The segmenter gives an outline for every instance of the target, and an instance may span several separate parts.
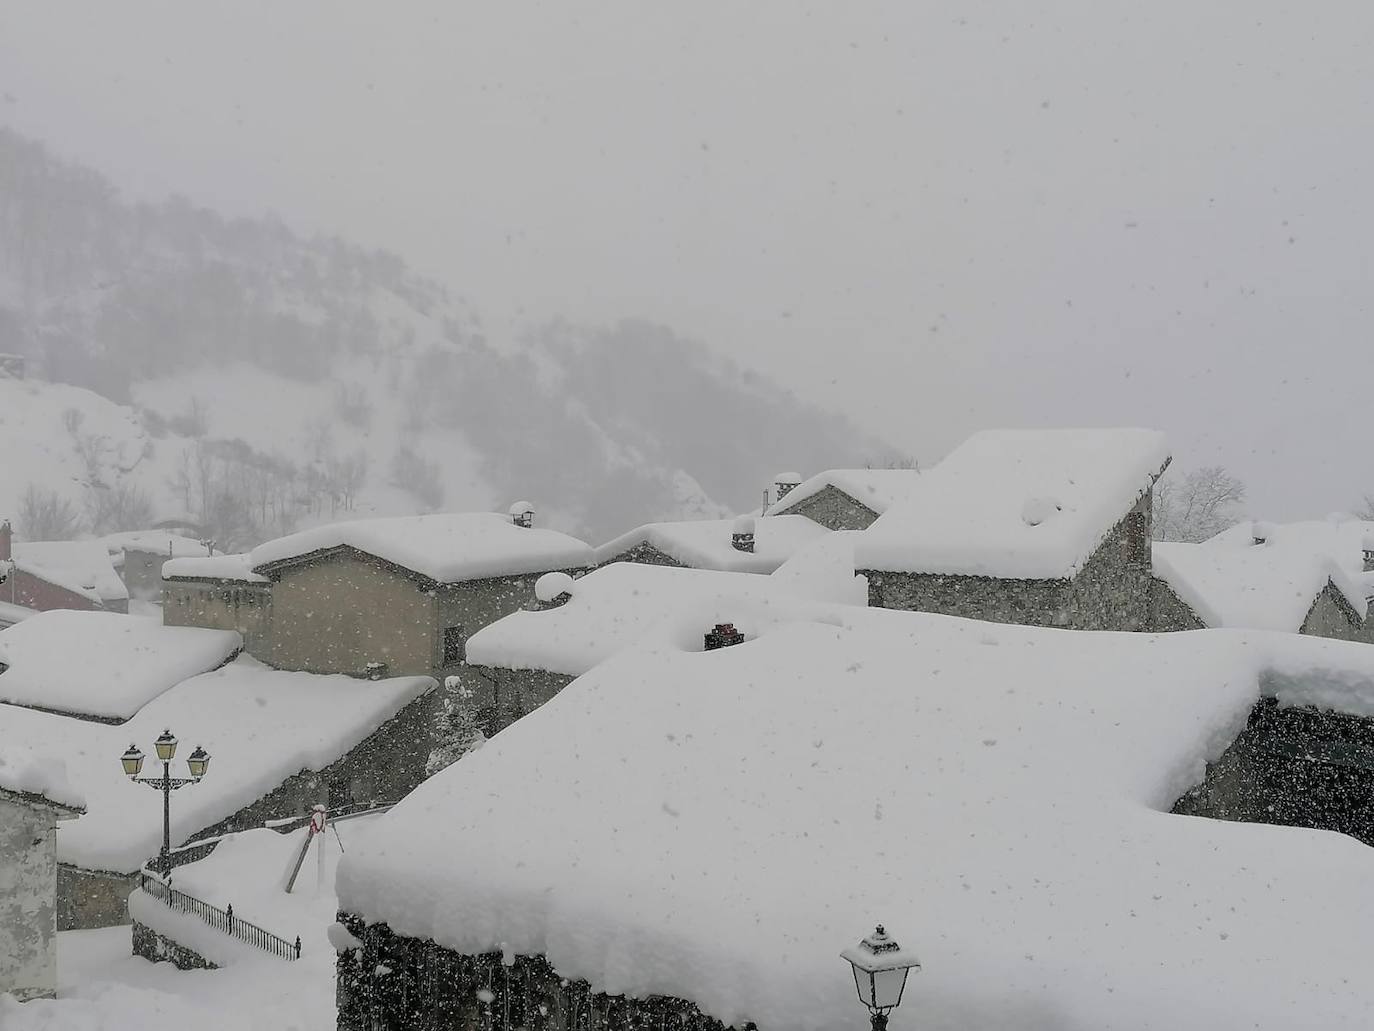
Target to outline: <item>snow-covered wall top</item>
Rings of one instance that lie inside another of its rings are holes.
[[[38,796],[73,813],[83,811],[86,803],[84,795],[71,784],[67,775],[66,764],[62,759],[53,757],[28,758],[21,766],[0,755],[0,793],[9,793],[20,796]]]
[[[755,544],[753,552],[740,551],[731,545],[736,521],[732,519],[690,520],[647,524],[622,535],[595,549],[596,563],[604,563],[641,544],[647,544],[686,566],[699,569],[757,573],[770,573],[803,546],[831,532],[803,516],[788,515],[775,517],[759,518],[754,521]]]
[[[38,614],[0,632],[0,701],[29,705],[93,716],[127,719],[153,698],[186,679],[218,667],[242,647],[240,635],[233,631],[164,626],[156,619],[106,612],[55,610]]]
[[[268,583],[268,578],[252,571],[252,556],[248,553],[237,554],[174,558],[163,564],[162,571],[163,578],[211,579],[252,583]]]
[[[197,540],[162,530],[145,530],[114,533],[103,536],[101,541],[112,556],[121,556],[124,550],[141,552],[168,557],[208,557],[207,545]]]
[[[781,625],[755,642],[697,654],[663,644],[618,655],[406,798],[345,856],[337,876],[341,908],[465,953],[545,954],[560,974],[609,993],[686,997],[723,1022],[810,1031],[860,1025],[850,970],[836,955],[879,922],[923,959],[898,1015],[905,1026],[1040,1031],[1046,1028],[1367,1028],[1374,997],[1366,961],[1374,941],[1374,850],[1335,834],[1167,815],[1169,806],[1240,731],[1270,671],[1284,701],[1326,700],[1334,690],[1354,709],[1374,708],[1374,648],[1291,635],[1228,631],[1152,636],[1036,630],[907,613],[835,608],[831,621]]]
[[[834,487],[860,503],[876,514],[881,515],[893,505],[907,498],[919,474],[916,469],[833,469],[818,474],[803,481],[767,509],[767,515],[776,515],[786,511],[828,487]]]
[[[12,546],[14,561],[18,567],[52,583],[99,602],[115,602],[127,600],[129,596],[126,588],[112,564],[109,552],[101,541],[94,540],[74,541],[14,542]]]
[[[1168,584],[1208,627],[1254,628],[1295,632],[1300,629],[1318,595],[1331,582],[1362,619],[1368,611],[1363,584],[1326,554],[1277,539],[1258,546],[1249,538],[1229,538],[1200,544],[1155,542],[1153,546],[1153,574]]]
[[[606,565],[572,582],[569,600],[556,608],[539,612],[517,611],[481,629],[468,641],[466,654],[468,663],[518,669],[538,669],[577,677],[625,647],[640,642],[666,620],[693,625],[698,640],[717,623],[732,622],[747,636],[754,636],[762,619],[776,620],[781,612],[795,616],[803,604],[802,595],[775,581],[773,577],[742,573],[620,562]]]
[[[490,513],[459,513],[362,520],[332,524],[297,533],[260,545],[250,553],[254,570],[330,548],[347,546],[383,559],[442,583],[448,583],[592,565],[592,549],[582,541],[550,529],[515,527],[509,516]]]
[[[410,677],[378,681],[273,670],[243,655],[223,668],[185,681],[154,699],[124,725],[112,726],[0,704],[0,754],[16,765],[56,755],[66,757],[69,780],[87,801],[88,814],[62,830],[58,841],[59,860],[88,868],[130,873],[157,852],[161,839],[161,806],[147,788],[131,783],[120,773],[119,756],[134,741],[150,756],[145,772],[161,772],[151,758],[153,740],[167,727],[182,740],[175,768],[185,772],[184,755],[200,744],[213,756],[209,773],[198,786],[178,792],[171,810],[173,839],[177,842],[241,809],[303,769],[320,770],[349,751],[410,702],[437,685],[431,677]]]
[[[866,577],[855,575],[854,548],[862,536],[862,531],[838,530],[807,544],[774,571],[770,578],[778,585],[803,597],[867,606],[868,602],[868,582]]]
[[[1163,434],[1145,429],[1084,429],[1080,430],[1001,430],[976,433],[936,466],[917,477],[909,497],[876,520],[856,548],[856,561],[861,569],[1033,579],[1069,578],[1076,573],[1114,526],[1151,486],[1170,458]]]

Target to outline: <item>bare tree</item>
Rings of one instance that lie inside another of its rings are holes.
[[[1161,478],[1155,488],[1153,510],[1153,536],[1155,540],[1197,542],[1206,540],[1239,521],[1246,492],[1245,484],[1220,466],[1206,466],[1182,474],[1171,471]]]
[[[32,541],[71,540],[78,536],[82,530],[81,520],[76,506],[53,490],[44,490],[30,483],[21,501],[19,513],[19,526],[25,538]]]
[[[92,533],[101,534],[148,528],[154,520],[154,512],[152,502],[148,494],[135,484],[121,483],[112,488],[94,487],[88,492],[86,507]]]

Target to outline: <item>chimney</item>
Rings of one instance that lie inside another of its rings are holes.
[[[12,540],[13,534],[11,525],[9,521],[5,520],[0,526],[0,561],[6,561],[12,559]]]
[[[736,629],[733,623],[716,624],[713,630],[704,634],[705,650],[709,651],[716,650],[741,643],[745,640],[744,635]]]
[[[755,522],[752,517],[745,515],[737,518],[733,523],[731,543],[735,550],[746,553],[755,553]]]
[[[775,479],[775,493],[774,504],[779,503],[794,489],[801,484],[802,478],[800,474],[795,472],[778,473]]]
[[[1374,535],[1370,535],[1365,537],[1362,544],[1363,562],[1363,571],[1367,573],[1374,572]]]
[[[1271,537],[1273,528],[1272,525],[1266,522],[1256,521],[1252,523],[1252,540],[1254,545],[1265,545]]]
[[[512,505],[509,510],[513,525],[524,528],[529,528],[533,527],[534,508],[528,501],[519,501]]]

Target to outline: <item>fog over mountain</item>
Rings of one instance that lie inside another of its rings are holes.
[[[515,340],[488,337],[478,302],[410,270],[402,257],[326,237],[303,238],[275,219],[224,218],[183,198],[130,202],[96,171],[53,157],[39,142],[0,129],[0,351],[25,355],[30,373],[22,386],[10,381],[0,412],[0,445],[8,453],[42,456],[22,475],[11,475],[0,505],[14,513],[30,483],[62,496],[92,519],[106,491],[137,490],[142,516],[194,518],[227,542],[243,543],[320,519],[372,513],[503,507],[520,497],[535,501],[546,522],[599,539],[652,518],[715,515],[756,507],[765,482],[781,468],[891,461],[898,454],[840,417],[807,404],[669,327],[631,320],[601,326],[551,320]],[[93,391],[47,388],[42,380]]]

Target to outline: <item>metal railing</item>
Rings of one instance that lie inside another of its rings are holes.
[[[282,959],[294,961],[300,958],[302,941],[298,935],[293,943],[254,924],[236,917],[231,904],[221,909],[174,888],[145,869],[140,875],[140,886],[144,892],[176,911],[193,914],[212,927],[249,945]]]

